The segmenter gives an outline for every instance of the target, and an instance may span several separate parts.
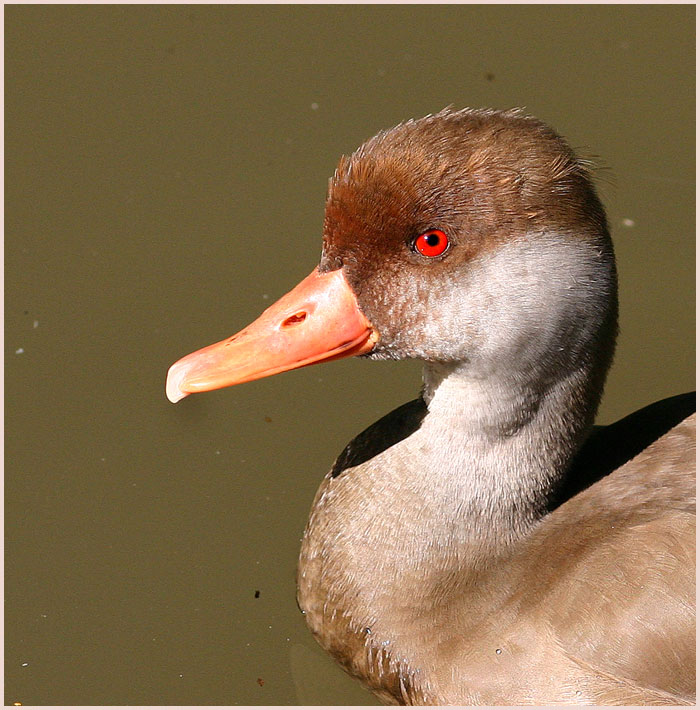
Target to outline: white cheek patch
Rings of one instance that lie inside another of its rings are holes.
[[[461,269],[432,304],[432,313],[440,313],[440,317],[427,320],[427,342],[450,344],[453,358],[471,362],[477,368],[492,369],[537,367],[538,359],[550,359],[559,351],[575,357],[590,345],[608,311],[615,288],[613,257],[611,251],[606,251],[580,237],[556,234],[535,234],[506,244],[472,262],[466,273]]]

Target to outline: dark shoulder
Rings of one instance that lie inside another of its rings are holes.
[[[612,424],[605,426],[596,426],[575,456],[553,508],[561,504],[573,496],[604,478],[650,447],[659,439],[696,411],[696,395],[694,391],[661,400],[645,407]]]
[[[329,475],[332,479],[338,476],[347,469],[361,464],[379,454],[412,434],[419,428],[427,410],[426,404],[422,398],[417,398],[399,407],[383,417],[366,429],[352,440],[345,448],[336,461]]]

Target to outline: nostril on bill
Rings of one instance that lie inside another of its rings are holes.
[[[287,327],[299,324],[305,320],[307,316],[307,312],[301,311],[289,317],[282,322],[282,327]]]
[[[243,333],[238,333],[228,339],[225,344],[225,347],[227,347],[238,339]]]

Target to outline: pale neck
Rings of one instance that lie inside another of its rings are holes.
[[[430,439],[442,433],[440,447],[432,453],[439,460],[422,463],[432,472],[431,483],[438,489],[447,482],[462,503],[460,509],[466,513],[464,524],[479,540],[498,540],[506,544],[525,532],[547,512],[551,498],[592,421],[596,402],[590,403],[588,374],[582,369],[550,382],[520,381],[501,372],[489,377],[471,377],[467,365],[425,364],[423,396],[429,409],[420,431],[425,439]]]

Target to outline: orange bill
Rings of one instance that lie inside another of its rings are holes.
[[[358,355],[371,351],[378,339],[378,334],[360,310],[353,292],[340,269],[320,274],[316,269],[288,293],[262,313],[258,319],[235,335],[184,357],[171,366],[167,376],[166,393],[171,402],[176,402],[191,393],[207,391],[245,382],[323,361]]]

